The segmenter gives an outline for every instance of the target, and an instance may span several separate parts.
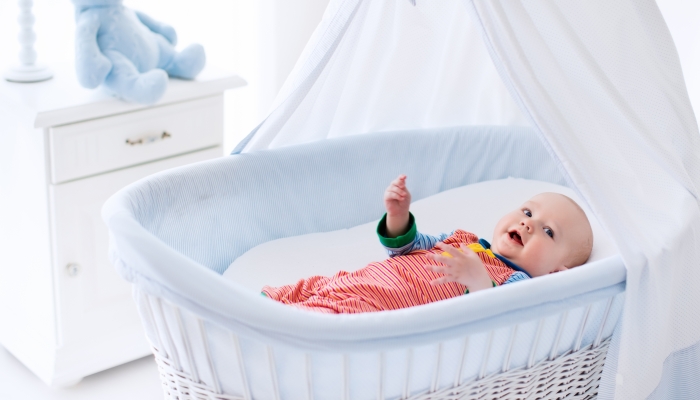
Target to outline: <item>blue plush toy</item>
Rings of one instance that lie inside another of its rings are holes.
[[[95,88],[103,83],[110,90],[123,99],[144,104],[154,104],[164,93],[168,83],[168,75],[191,80],[203,69],[205,62],[204,48],[198,44],[190,45],[179,53],[174,49],[177,39],[176,32],[171,26],[161,23],[142,13],[123,6],[121,0],[72,0],[76,7],[76,68],[78,79],[81,85],[87,88]]]

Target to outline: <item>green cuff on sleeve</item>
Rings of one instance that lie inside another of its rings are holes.
[[[492,283],[493,287],[497,287],[499,285],[494,281],[492,279]],[[464,294],[469,294],[469,291],[470,290],[466,289]]]
[[[417,235],[417,228],[414,216],[409,211],[409,230],[403,235],[393,238],[386,237],[386,223],[387,213],[384,214],[377,227],[377,234],[382,245],[386,247],[395,249],[400,248],[412,242]]]

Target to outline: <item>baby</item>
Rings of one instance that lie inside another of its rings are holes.
[[[372,263],[352,273],[341,271],[332,277],[315,276],[280,288],[263,287],[263,295],[286,304],[327,313],[354,313],[398,309],[432,302],[572,268],[585,263],[591,253],[593,238],[591,227],[583,210],[572,200],[566,196],[554,193],[540,193],[500,219],[495,228],[491,244],[471,233],[459,229],[448,235],[432,236],[419,233],[413,216],[409,211],[411,197],[405,183],[407,176],[401,175],[390,184],[383,195],[387,214],[380,220],[377,230],[380,242],[388,249],[390,259]]]

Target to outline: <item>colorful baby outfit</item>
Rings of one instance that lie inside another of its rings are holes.
[[[412,213],[409,222],[411,227],[407,233],[397,238],[385,238],[386,226],[386,215],[380,222],[377,229],[380,241],[387,249],[391,258],[382,261],[370,263],[365,267],[353,272],[341,271],[331,277],[315,276],[301,280],[294,284],[276,288],[265,286],[261,292],[271,299],[298,307],[326,313],[355,313],[399,309],[429,303],[462,295],[466,293],[466,287],[460,283],[452,282],[439,285],[430,285],[431,281],[443,275],[426,269],[424,265],[441,265],[425,256],[429,253],[438,254],[443,252],[434,245],[440,241],[457,248],[463,243],[475,251],[483,263],[495,286],[530,278],[528,274],[518,266],[497,254],[491,252],[489,243],[473,234],[462,230],[456,230],[449,235],[431,236],[418,232]]]

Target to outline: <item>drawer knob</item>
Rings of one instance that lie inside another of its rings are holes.
[[[73,277],[77,276],[80,272],[81,268],[79,264],[75,263],[70,263],[65,266],[66,272],[69,276]]]
[[[149,136],[136,139],[126,139],[126,144],[130,145],[130,146],[146,144],[151,143],[162,140],[172,137],[172,135],[166,131],[164,131],[159,135]]]

